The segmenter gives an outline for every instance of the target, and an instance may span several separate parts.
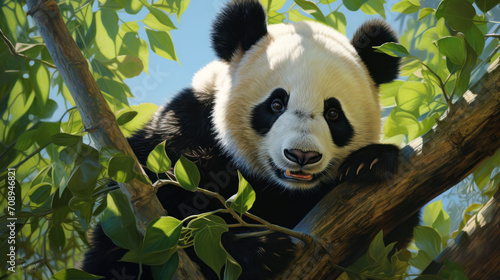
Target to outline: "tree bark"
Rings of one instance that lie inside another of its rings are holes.
[[[28,14],[31,15],[43,38],[47,48],[56,66],[71,94],[81,115],[85,130],[89,132],[97,148],[110,147],[135,158],[137,172],[145,174],[129,144],[116,123],[116,118],[110,109],[89,69],[88,64],[69,32],[64,22],[57,4],[54,0],[27,0]],[[150,221],[166,214],[156,195],[153,187],[135,179],[127,183],[119,184],[121,189],[127,196],[134,210],[139,230],[144,233]],[[179,269],[180,275],[193,274],[199,273],[197,267],[187,256],[184,252],[180,252],[181,262]]]
[[[431,200],[465,178],[480,164],[500,148],[500,67],[497,60],[487,73],[458,101],[454,104],[454,111],[441,119],[435,128],[420,138],[413,141],[403,149],[400,158],[400,167],[397,174],[388,182],[369,186],[346,184],[341,184],[331,191],[302,221],[295,229],[314,236],[317,242],[310,246],[300,248],[291,267],[278,279],[334,279],[342,272],[337,266],[348,267],[365,252],[374,236],[382,229],[386,235]],[[467,273],[474,275],[476,267],[469,267]]]
[[[423,273],[438,274],[445,260],[460,264],[466,273],[468,279],[498,279],[500,275],[500,255],[499,251],[500,245],[498,238],[500,235],[500,192],[498,191],[483,207],[475,217],[472,217],[462,231],[452,243],[446,248]]]

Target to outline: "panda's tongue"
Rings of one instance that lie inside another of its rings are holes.
[[[312,175],[310,174],[304,173],[300,171],[296,172],[293,172],[287,169],[285,172],[285,176],[289,178],[291,178],[299,180],[303,180],[307,181],[312,180]]]

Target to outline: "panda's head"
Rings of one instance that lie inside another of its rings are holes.
[[[265,12],[257,0],[234,1],[228,5],[216,19],[212,36],[213,46],[218,56],[226,67],[216,92],[213,120],[218,140],[223,149],[234,158],[239,167],[258,175],[267,177],[287,188],[298,189],[312,188],[319,183],[334,179],[339,166],[348,154],[368,144],[378,142],[380,135],[380,109],[378,97],[378,85],[397,78],[399,59],[373,51],[372,47],[397,40],[392,30],[383,21],[371,21],[364,24],[356,33],[351,42],[344,36],[328,26],[313,22],[303,22],[292,24],[279,24],[267,26]]]

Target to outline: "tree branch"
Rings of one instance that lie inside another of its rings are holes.
[[[110,147],[134,158],[136,162],[136,172],[145,174],[130,146],[116,123],[116,119],[103,96],[89,69],[88,64],[69,32],[64,22],[57,4],[54,0],[27,0],[28,15],[31,15],[43,38],[47,48],[72,96],[81,115],[84,126],[96,144],[97,148]],[[144,233],[148,223],[154,219],[166,214],[157,197],[153,187],[136,179],[124,184],[119,184],[121,189],[127,196],[133,207],[136,217],[139,230]],[[190,261],[186,254],[180,250],[179,255],[181,259],[180,274],[187,270],[192,275],[200,274],[195,263]]]
[[[333,189],[302,221],[295,229],[314,236],[317,243],[311,246],[303,247],[298,251],[292,267],[278,278],[283,279],[333,279],[341,273],[337,266],[347,267],[365,252],[374,236],[382,229],[386,235],[431,200],[464,179],[480,164],[500,148],[500,67],[497,60],[488,73],[454,104],[454,111],[439,121],[437,126],[427,134],[413,141],[403,149],[400,158],[401,163],[398,173],[390,182],[369,186],[342,184]]]
[[[500,193],[498,190],[495,195],[487,202],[475,217],[472,217],[459,235],[435,260],[423,273],[438,274],[444,261],[447,260],[458,263],[463,267],[469,279],[488,279],[500,275],[500,254],[498,251],[498,237],[500,234]]]

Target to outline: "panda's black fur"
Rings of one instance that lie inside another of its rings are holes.
[[[153,120],[128,140],[141,163],[145,164],[148,154],[160,143],[166,140],[166,152],[174,163],[182,155],[195,162],[201,173],[200,186],[219,193],[227,199],[236,193],[238,186],[238,177],[233,158],[222,149],[216,137],[213,121],[214,95],[187,88],[178,93],[166,106],[160,108]],[[250,212],[270,222],[292,229],[326,193],[340,181],[362,182],[371,183],[387,179],[397,169],[399,149],[393,145],[371,144],[353,153],[345,159],[339,170],[340,177],[334,182],[325,183],[306,191],[287,191],[281,186],[263,176],[258,176],[247,170],[242,170],[243,174],[253,187],[257,198]],[[239,52],[247,52],[267,33],[266,16],[264,10],[257,0],[235,1],[227,5],[215,21],[212,36],[213,47],[219,58],[224,61],[229,61]],[[238,239],[235,230],[223,235],[222,242],[225,248],[239,263],[244,270],[240,279],[269,279],[281,272],[287,267],[292,259],[295,246],[290,238],[280,233],[273,233],[259,237]],[[396,42],[397,38],[392,30],[382,21],[369,21],[355,33],[352,42],[376,85],[391,81],[397,77],[399,60],[373,51],[372,47],[388,42]],[[139,273],[139,264],[123,263],[118,261],[127,250],[116,247],[99,226],[94,229],[91,239],[92,248],[86,253],[82,267],[85,271],[111,279],[135,279]],[[157,194],[160,201],[171,216],[179,219],[220,208],[220,202],[199,193],[193,193],[174,186],[160,188]],[[397,234],[390,235],[386,238],[387,242],[400,241],[399,247],[405,246],[412,234],[412,228],[419,222],[416,214]],[[217,279],[215,273],[197,258],[192,247],[185,250],[191,258],[198,263],[203,274],[209,279]],[[364,168],[357,175],[353,172],[347,173],[348,169],[356,169],[363,163],[368,167],[376,158],[378,162],[372,169]],[[144,266],[142,279],[152,279],[151,270]],[[350,138],[344,137],[343,144],[349,144]],[[154,181],[156,175],[149,174]]]

